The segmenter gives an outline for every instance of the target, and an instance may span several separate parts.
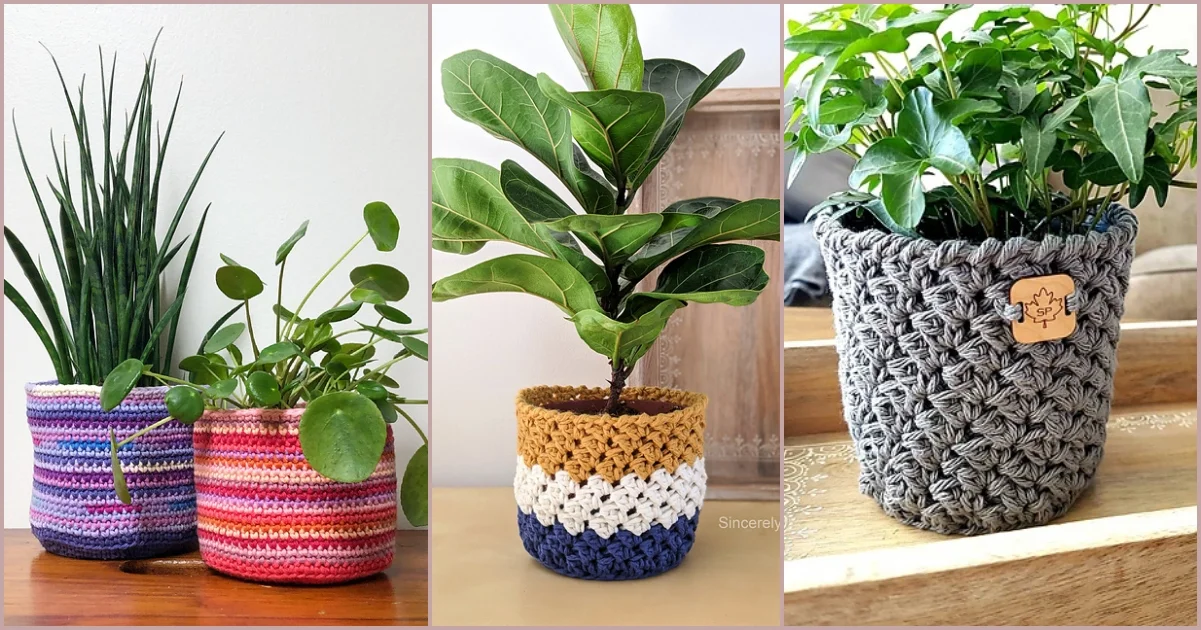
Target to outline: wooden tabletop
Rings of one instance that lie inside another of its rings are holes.
[[[735,527],[735,519],[765,519],[779,525],[779,502],[707,501],[702,510],[695,546],[678,568],[650,579],[618,582],[596,582],[563,577],[545,568],[525,552],[517,532],[516,511],[512,488],[434,488],[431,493],[432,543],[433,558],[431,599],[432,621],[435,625],[773,625],[780,624],[780,569],[779,529]]]
[[[323,586],[275,586],[258,584],[223,576],[207,568],[195,553],[144,561],[95,561],[66,558],[45,552],[29,530],[4,530],[4,625],[427,625],[427,535],[425,531],[398,531],[395,560],[386,572],[345,585]]]

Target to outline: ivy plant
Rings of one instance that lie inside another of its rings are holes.
[[[153,45],[145,60],[140,86],[131,106],[124,111],[125,130],[114,129],[114,91],[116,56],[108,69],[100,52],[100,116],[89,122],[82,79],[74,99],[56,60],[50,55],[66,100],[77,157],[69,152],[64,138],[60,151],[50,134],[56,172],[45,180],[52,197],[44,199],[29,166],[13,112],[13,126],[19,157],[49,242],[62,299],[39,259],[35,260],[17,234],[6,225],[4,229],[5,242],[31,287],[41,318],[23,294],[5,278],[4,293],[37,335],[54,367],[56,380],[62,384],[99,384],[107,372],[131,356],[164,371],[173,363],[172,353],[186,290],[209,208],[204,211],[195,234],[177,239],[177,230],[197,184],[219,140],[219,136],[195,172],[179,204],[172,207],[160,200],[160,185],[182,89],[177,94],[165,127],[159,135],[152,105],[156,63]],[[168,293],[164,273],[187,245],[173,296]],[[103,149],[92,142],[97,127],[103,139]],[[78,159],[78,173],[73,179],[70,173],[72,160]],[[53,220],[47,205],[58,210]],[[167,224],[159,225],[160,213]]]
[[[845,213],[854,207],[863,226],[876,224],[894,232],[934,239],[1062,235],[1096,229],[1110,203],[1124,200],[1135,207],[1151,192],[1162,207],[1171,185],[1196,188],[1177,177],[1197,161],[1197,68],[1179,59],[1187,50],[1155,50],[1140,56],[1128,50],[1129,38],[1143,27],[1155,5],[1063,5],[1054,16],[1024,5],[978,11],[971,28],[955,35],[943,26],[948,18],[974,5],[952,4],[922,12],[909,5],[846,5],[818,11],[805,23],[791,22],[784,48],[795,53],[785,70],[785,83],[799,77],[803,88],[794,101],[784,140],[796,153],[788,181],[793,180],[809,155],[838,150],[857,159],[848,182],[850,190],[835,195],[815,210],[840,205]],[[1169,114],[1153,115],[1150,88],[1171,94]]]
[[[673,313],[690,302],[747,305],[768,285],[762,249],[728,241],[779,238],[779,200],[772,199],[735,200],[716,196],[682,200],[656,212],[629,212],[639,190],[679,134],[689,111],[741,65],[743,50],[728,55],[710,74],[676,59],[644,59],[633,14],[627,4],[588,5],[549,5],[558,32],[579,70],[584,89],[572,91],[546,74],[530,74],[482,51],[470,50],[447,58],[440,67],[445,103],[457,116],[529,152],[553,178],[549,184],[513,160],[504,160],[498,168],[474,160],[441,158],[433,160],[433,247],[456,254],[476,253],[490,241],[513,243],[532,251],[495,257],[435,282],[431,296],[437,301],[490,292],[521,292],[553,302],[573,322],[583,342],[608,360],[612,374],[606,414],[628,414],[620,396],[637,361],[647,352]],[[654,286],[639,291],[639,283],[658,271]],[[574,205],[560,196],[554,188],[565,189]]]
[[[338,482],[359,482],[372,475],[385,449],[386,426],[403,417],[424,442],[406,465],[401,486],[401,508],[414,526],[427,524],[427,437],[404,407],[428,402],[399,394],[400,384],[386,374],[391,367],[408,358],[428,360],[428,345],[421,337],[428,329],[396,328],[413,323],[409,316],[393,305],[407,296],[410,284],[405,274],[391,266],[375,263],[354,267],[349,273],[349,287],[329,308],[312,318],[301,314],[317,290],[353,251],[369,239],[381,253],[396,249],[400,224],[387,203],[371,202],[363,210],[366,230],[314,283],[294,309],[282,305],[285,266],[294,247],[307,234],[308,220],[278,247],[274,262],[278,268],[271,343],[261,344],[251,319],[250,300],[263,294],[266,288],[258,273],[226,256],[214,277],[220,292],[236,303],[206,333],[196,353],[183,359],[178,366],[189,374],[188,381],[161,374],[136,358],[121,363],[106,376],[101,391],[101,408],[111,411],[125,398],[140,379],[147,377],[170,387],[165,397],[169,416],[118,442],[110,431],[114,478],[118,496],[128,504],[129,497],[117,457],[118,449],[169,421],[192,424],[208,409],[290,409],[304,405],[298,436],[306,460],[319,474]],[[378,355],[384,341],[396,344],[388,357]],[[249,337],[249,352],[238,346],[243,337]],[[245,322],[226,323],[241,311]]]

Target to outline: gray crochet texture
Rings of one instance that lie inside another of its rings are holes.
[[[855,232],[826,215],[818,219],[817,233],[832,287],[843,408],[860,464],[860,491],[874,498],[890,516],[908,524],[941,533],[980,534],[1043,524],[1063,514],[1090,484],[1101,459],[1111,401],[1120,321],[1138,225],[1131,211],[1116,205],[1109,208],[1107,231],[1037,241],[1021,238],[975,244],[959,241],[937,243],[874,230]],[[1011,284],[1022,277],[1066,273],[1075,281],[1076,330],[1067,338],[1028,345],[1015,343],[1006,314]]]

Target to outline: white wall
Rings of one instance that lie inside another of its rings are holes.
[[[368,240],[314,297],[313,308],[326,309],[347,287],[346,273],[357,264],[385,261],[408,274],[414,291],[398,305],[423,326],[428,320],[428,174],[427,149],[428,19],[426,6],[164,6],[4,6],[4,219],[34,253],[41,253],[49,274],[54,266],[30,192],[22,173],[9,117],[14,109],[32,169],[39,180],[54,171],[47,136],[70,132],[70,119],[49,58],[38,42],[44,42],[56,55],[70,86],[87,72],[91,117],[99,119],[97,44],[118,54],[116,101],[121,109],[131,105],[141,76],[141,60],[161,26],[156,106],[165,126],[179,76],[186,79],[163,180],[162,202],[174,209],[208,146],[221,130],[226,132],[195,194],[179,234],[191,234],[206,203],[213,203],[187,298],[175,360],[193,352],[204,332],[232,303],[218,292],[213,281],[220,251],[259,272],[274,296],[274,250],[304,219],[311,219],[309,232],[288,260],[284,301],[294,307],[312,282],[363,232],[362,205],[375,199],[388,202],[401,219],[401,245],[390,254],[376,253]],[[52,367],[41,346],[16,309],[4,301],[5,528],[27,528],[32,469],[30,439],[24,416],[24,382],[53,378]],[[425,398],[428,386],[427,364],[409,359],[391,372],[411,397]],[[396,426],[398,463],[402,467],[421,441],[404,422]],[[274,324],[267,295],[255,300],[254,320],[261,339]],[[4,255],[6,277],[27,291],[28,286],[10,254]],[[425,425],[425,408],[415,408],[418,421]]]
[[[539,384],[605,386],[609,372],[605,359],[587,348],[558,309],[536,298],[515,294],[489,294],[434,304],[437,359],[431,366],[435,424],[433,484],[440,486],[504,486],[512,483],[516,438],[514,402],[518,389]],[[495,139],[481,129],[456,117],[446,106],[441,95],[439,67],[443,59],[466,49],[481,49],[533,74],[545,72],[572,90],[583,89],[583,83],[559,37],[546,5],[471,6],[442,5],[433,7],[432,59],[434,64],[432,156],[470,158],[498,167],[505,158],[517,161],[548,183],[553,179],[546,169],[513,144]],[[633,5],[644,58],[667,57],[684,60],[707,72],[737,48],[744,48],[747,57],[739,70],[723,83],[721,87],[759,87],[780,85],[780,5]],[[440,278],[495,256],[520,251],[516,246],[492,243],[475,255],[463,256],[434,252],[433,278]],[[561,186],[554,187],[565,200],[571,198]]]

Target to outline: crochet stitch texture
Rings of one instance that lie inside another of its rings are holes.
[[[708,399],[700,394],[660,388],[627,387],[625,399],[658,400],[675,404],[681,409],[666,414],[612,417],[546,409],[542,405],[556,401],[605,398],[606,388],[564,387],[536,387],[520,391],[517,402],[518,452],[514,485],[520,536],[528,553],[550,569],[567,576],[598,580],[621,580],[654,576],[678,566],[693,545],[706,485],[703,455],[704,410]]]
[[[990,240],[977,244],[958,241],[936,243],[875,230],[856,232],[823,215],[815,226],[832,288],[843,411],[860,461],[860,491],[874,498],[889,515],[907,524],[941,533],[978,534],[1043,524],[1065,513],[1091,482],[1102,456],[1112,392],[1120,323],[1138,222],[1130,211],[1115,205],[1108,210],[1106,230],[1063,238]],[[1074,279],[1077,329],[1067,338],[1026,345],[1013,341],[1008,292],[1018,278],[1065,273]]]
[[[201,557],[206,564],[220,572],[257,582],[320,584],[344,582],[374,574],[389,567],[393,561],[397,515],[395,458],[392,432],[389,426],[384,454],[371,477],[360,483],[341,483],[323,477],[306,462],[299,441],[299,421],[304,409],[278,410],[250,409],[226,411],[208,411],[195,423],[196,483]]]
[[[122,504],[114,492],[108,429],[114,428],[118,441],[168,415],[164,401],[165,387],[136,388],[116,409],[105,413],[100,407],[98,386],[34,383],[26,386],[28,423],[34,447],[34,477],[30,516],[31,531],[48,552],[75,558],[109,560],[146,558],[188,551],[196,546],[196,506],[192,472],[192,428],[175,421],[121,448],[119,454],[131,498],[131,505]]]

